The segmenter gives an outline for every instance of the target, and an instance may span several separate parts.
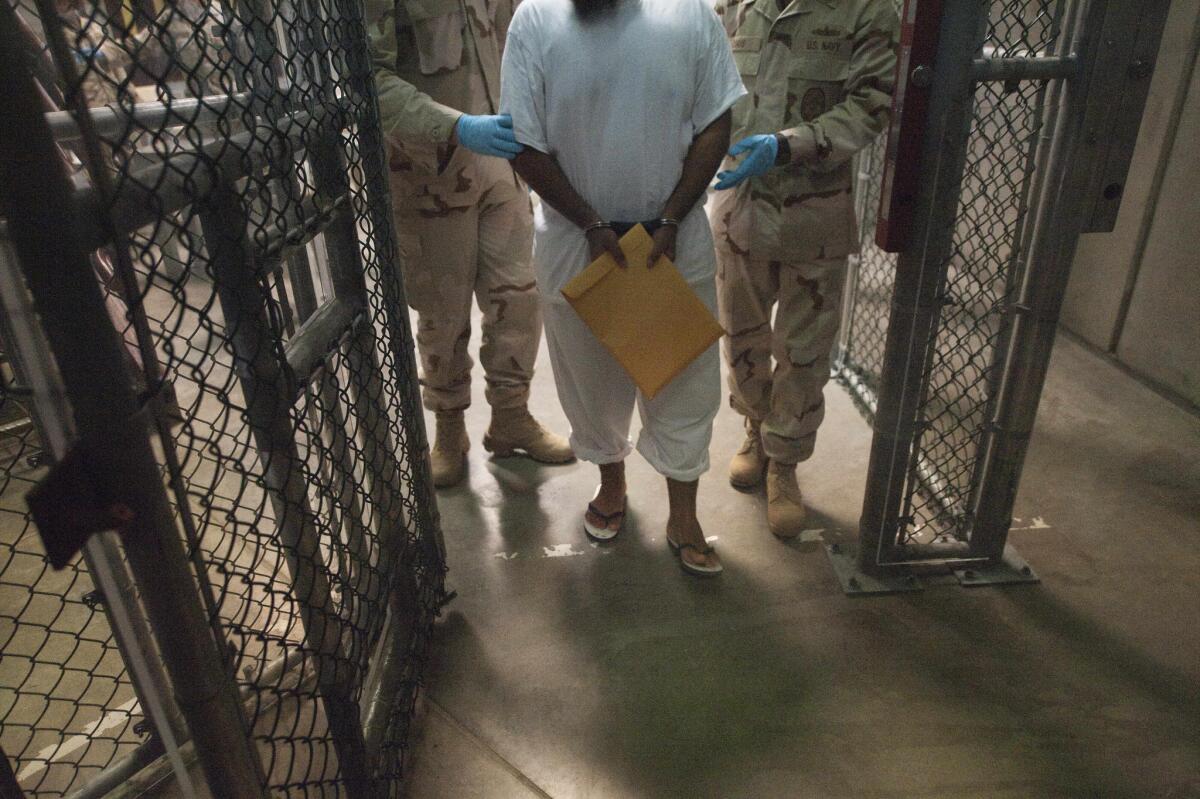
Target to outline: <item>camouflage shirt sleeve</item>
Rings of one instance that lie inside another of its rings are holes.
[[[883,131],[889,117],[899,32],[899,21],[891,0],[869,0],[855,30],[844,99],[813,120],[782,132],[787,139],[795,160],[816,171],[828,171],[836,168],[869,144]],[[801,154],[812,152],[815,140],[815,157],[804,158]]]
[[[437,102],[398,75],[396,69],[398,57],[398,39],[395,26],[395,0],[367,0],[366,7],[371,62],[379,100],[381,123],[384,135],[406,141],[418,141],[440,144],[448,141],[461,112]]]
[[[726,24],[726,16],[728,9],[728,0],[718,0],[714,4],[713,8],[717,16],[721,21],[723,25]]]

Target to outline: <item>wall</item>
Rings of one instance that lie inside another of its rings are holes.
[[[1081,239],[1062,316],[1062,325],[1103,351],[1109,352],[1130,369],[1192,405],[1200,406],[1200,74],[1197,70],[1197,55],[1200,48],[1200,0],[1173,0],[1116,226],[1111,233],[1086,234]]]

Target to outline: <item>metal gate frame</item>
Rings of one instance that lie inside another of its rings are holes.
[[[857,548],[831,544],[826,549],[846,594],[920,590],[922,573],[952,571],[964,586],[1037,581],[1035,573],[1006,542],[1018,484],[1044,381],[1079,234],[1112,229],[1148,89],[1169,2],[1157,0],[1134,5],[1117,0],[1056,0],[1062,26],[1053,51],[1016,57],[996,56],[983,47],[990,14],[1006,3],[974,0],[943,4],[910,241],[897,260],[887,337],[878,375],[865,376],[848,355],[848,330],[843,330],[837,375],[873,423],[874,433]],[[1038,132],[1022,156],[1028,160],[1013,237],[999,328],[986,370],[986,420],[972,439],[970,491],[960,495],[923,455],[934,353],[942,345],[942,309],[956,300],[946,292],[954,238],[965,201],[962,192],[977,86],[1000,81],[1006,88],[1037,81]],[[912,540],[912,503],[917,494],[940,509],[939,517],[952,520],[927,541]],[[883,157],[879,146],[864,154],[868,165]],[[858,270],[851,269],[851,296],[857,288]],[[852,295],[845,306],[848,320],[855,309]]]
[[[299,612],[303,648],[280,662],[277,677],[308,658],[337,760],[336,783],[354,797],[390,794],[400,774],[395,736],[403,735],[420,672],[408,642],[427,634],[429,608],[443,601],[444,550],[432,490],[423,420],[415,378],[389,387],[406,428],[388,411],[382,379],[417,375],[406,305],[394,264],[395,245],[381,136],[360,5],[350,0],[295,0],[291,52],[281,52],[273,27],[282,23],[263,0],[246,0],[236,12],[254,46],[237,79],[239,94],[160,103],[156,109],[88,109],[77,94],[70,110],[48,114],[21,58],[15,11],[0,1],[0,100],[12,129],[0,144],[0,215],[21,271],[4,271],[6,339],[25,359],[41,428],[57,464],[30,500],[53,562],[64,564],[82,542],[143,713],[153,722],[155,737],[84,790],[104,792],[165,749],[182,783],[188,783],[180,747],[194,751],[213,796],[266,796],[270,779],[239,687],[179,465],[178,443],[163,409],[153,336],[140,300],[128,304],[150,390],[136,395],[123,346],[87,259],[99,247],[114,252],[126,297],[140,297],[129,255],[129,240],[141,226],[194,206],[256,456],[288,571],[283,583]],[[118,131],[153,120],[217,117],[238,112],[246,128],[206,149],[176,152],[118,184],[104,167],[97,127]],[[310,394],[321,395],[332,418],[313,421],[339,461],[361,453],[362,486],[337,486],[344,516],[325,523],[349,539],[336,565],[324,561],[317,512],[308,501],[313,479],[297,450],[295,406]],[[252,194],[283,198],[293,212],[287,228],[251,240]],[[285,340],[264,276],[287,266],[300,323]],[[68,180],[54,134],[82,139],[93,185],[77,190]],[[323,236],[333,294],[320,303],[299,252],[317,236]],[[309,103],[284,103],[274,68],[281,63],[304,71]],[[69,85],[79,85],[72,56],[54,23],[45,28],[54,63]],[[296,152],[306,152],[314,191],[304,198],[289,183]],[[337,395],[323,374],[337,352],[347,360],[350,383]],[[363,247],[370,248],[384,265],[369,294]],[[362,162],[357,183],[343,148],[351,137]],[[334,76],[324,55],[337,47],[346,71]],[[51,1],[36,0],[43,20],[57,20]],[[63,537],[81,526],[93,534],[85,542]],[[371,237],[359,239],[364,215]],[[63,511],[64,499],[83,499]]]
[[[82,788],[71,793],[75,799],[104,796],[187,739],[186,727],[171,696],[168,678],[160,663],[137,655],[153,649],[153,634],[116,541],[109,535],[96,535],[86,543],[82,555],[92,587],[82,600],[98,607],[112,633],[118,651],[131,654],[128,677],[138,703],[154,720],[155,732],[124,757],[116,759]],[[63,386],[54,373],[37,366],[54,362],[38,321],[31,317],[29,297],[9,241],[7,224],[0,220],[0,340],[5,344],[5,357],[13,371],[16,384],[5,389],[24,389],[30,398],[38,397],[38,407],[29,419],[37,439],[55,460],[65,457],[76,434]],[[39,461],[47,453],[38,453]]]

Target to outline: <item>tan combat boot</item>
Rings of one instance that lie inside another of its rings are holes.
[[[801,491],[796,478],[796,465],[779,463],[771,460],[767,473],[767,515],[769,530],[777,537],[783,539],[794,538],[802,532],[806,514],[802,499]]]
[[[729,479],[732,486],[740,490],[748,490],[756,487],[761,483],[767,467],[767,459],[762,446],[760,429],[761,423],[747,418],[745,420],[746,437],[740,449],[730,462]]]
[[[436,413],[436,432],[435,443],[431,453],[432,474],[434,486],[438,488],[448,488],[461,482],[465,474],[466,454],[469,448],[469,439],[465,427],[463,410]]]
[[[484,448],[498,457],[508,457],[522,452],[535,461],[552,464],[560,464],[572,462],[575,456],[567,440],[549,431],[533,418],[525,407],[507,409],[494,409],[490,426],[484,438]]]

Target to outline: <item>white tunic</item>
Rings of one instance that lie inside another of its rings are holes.
[[[502,67],[501,111],[512,115],[517,141],[555,157],[575,190],[605,220],[633,222],[657,218],[681,177],[684,158],[695,136],[746,94],[723,27],[707,0],[620,0],[616,8],[582,22],[571,0],[523,0],[508,31]],[[589,263],[586,240],[579,229],[544,203],[536,218],[535,254],[540,290],[547,301],[561,300],[559,289]],[[678,237],[676,262],[688,282],[701,281],[715,272],[715,258],[702,200],[683,221]]]

